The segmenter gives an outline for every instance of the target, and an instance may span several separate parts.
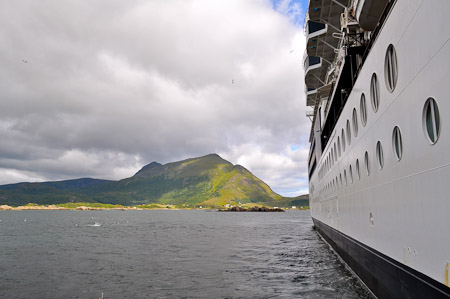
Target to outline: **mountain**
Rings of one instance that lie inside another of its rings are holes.
[[[71,202],[93,202],[128,205],[156,203],[182,205],[222,206],[226,204],[253,203],[275,206],[290,206],[295,198],[284,198],[271,190],[269,186],[255,176],[245,168],[239,165],[235,165],[223,159],[218,154],[211,154],[206,156],[165,164],[153,162],[145,166],[133,176],[119,181],[102,180],[87,178],[54,182],[9,184],[0,186],[0,204],[23,205],[28,203],[47,204],[53,204]]]

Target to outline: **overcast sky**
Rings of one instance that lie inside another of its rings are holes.
[[[39,0],[4,0],[0,5],[0,184],[28,181],[59,180],[83,177],[119,179],[131,176],[143,166],[153,161],[164,163],[215,153],[235,164],[243,165],[281,195],[294,196],[307,193],[307,159],[310,122],[305,116],[305,102],[302,61],[305,43],[302,28],[307,1],[231,0]]]

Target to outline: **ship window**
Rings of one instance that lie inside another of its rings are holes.
[[[382,145],[380,141],[378,141],[376,147],[376,154],[378,162],[379,168],[380,170],[383,169],[384,163],[384,158]]]
[[[340,138],[338,135],[337,141],[338,155],[339,158],[341,155],[341,145]]]
[[[337,155],[338,155],[336,147],[336,143],[334,143],[334,150],[335,162],[337,162]]]
[[[423,120],[424,130],[431,144],[435,144],[439,138],[440,128],[440,116],[438,107],[436,101],[432,98],[428,98],[424,106],[423,115]]]
[[[356,108],[354,108],[353,111],[352,119],[353,131],[355,137],[357,136],[358,132],[358,124]]]
[[[397,161],[400,161],[402,157],[402,139],[401,132],[398,126],[396,126],[393,131],[392,140],[394,155],[396,157]]]
[[[359,161],[357,158],[356,163],[356,175],[358,180],[360,180],[360,170],[359,165]]]
[[[349,169],[350,183],[353,183],[353,176],[352,167],[350,164]]]
[[[345,136],[344,129],[342,129],[342,134],[341,132],[342,140],[342,150],[345,151]]]
[[[371,82],[370,91],[371,97],[372,107],[375,113],[377,111],[379,107],[379,86],[376,74],[374,72],[371,79]]]
[[[387,88],[389,92],[393,92],[395,88],[397,81],[398,74],[397,59],[396,52],[394,47],[391,43],[386,51],[385,62],[385,79]]]
[[[351,135],[350,122],[351,121],[347,120],[346,129],[348,145],[352,144],[351,143]]]
[[[365,154],[364,159],[365,164],[366,172],[369,177],[370,173],[370,164],[368,152],[366,150]]]
[[[366,101],[364,93],[362,93],[360,101],[360,108],[361,122],[363,126],[365,126],[367,122],[367,114]]]
[[[346,187],[348,183],[347,178],[347,174],[345,169],[344,171],[344,179],[345,185]]]

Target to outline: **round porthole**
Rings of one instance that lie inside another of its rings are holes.
[[[350,164],[349,168],[349,172],[350,182],[352,185],[353,181],[353,176],[352,167]]]
[[[438,106],[436,102],[433,98],[428,98],[424,105],[423,114],[423,125],[425,134],[431,144],[435,144],[439,138],[440,130],[440,116]]]
[[[345,152],[345,135],[344,130],[343,128],[341,133],[342,143],[342,151]]]
[[[338,156],[340,159],[341,155],[341,145],[340,138],[338,135],[337,142]]]
[[[334,163],[338,162],[337,161],[337,155],[336,144],[334,144]]]
[[[353,110],[352,120],[353,130],[353,132],[355,137],[357,137],[358,131],[358,127],[357,112],[355,107]]]
[[[394,155],[396,157],[397,161],[400,161],[402,157],[402,139],[401,132],[398,126],[396,126],[393,131],[392,138],[392,143]]]
[[[357,158],[356,163],[356,175],[358,180],[360,180],[360,172],[359,161]]]
[[[337,162],[338,154],[337,150],[336,143],[334,143],[334,148],[335,162]]]
[[[368,152],[366,150],[364,157],[364,161],[366,172],[369,177],[370,174],[370,164]]]
[[[370,91],[372,107],[375,113],[376,111],[377,113],[379,106],[379,100],[380,102],[379,95],[379,86],[376,74],[374,72],[371,79]]]
[[[398,74],[397,59],[396,52],[394,47],[391,43],[387,49],[385,59],[385,79],[387,88],[389,92],[393,92],[395,88],[397,81]]]
[[[365,126],[367,122],[367,114],[366,101],[364,93],[362,93],[360,101],[360,108],[361,122],[363,126]]]
[[[376,154],[378,162],[378,165],[380,170],[383,169],[384,163],[384,158],[382,145],[380,141],[378,141],[376,147]]]
[[[351,133],[350,122],[347,118],[346,129],[348,145],[350,146],[351,142]]]

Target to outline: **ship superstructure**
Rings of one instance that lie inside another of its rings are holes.
[[[450,124],[446,118],[450,113],[450,34],[450,0],[310,0],[305,26],[307,41],[304,62],[308,115],[312,121],[308,162],[311,214],[318,232],[322,235],[376,296],[380,298],[450,298],[449,277],[450,247],[450,188]]]

